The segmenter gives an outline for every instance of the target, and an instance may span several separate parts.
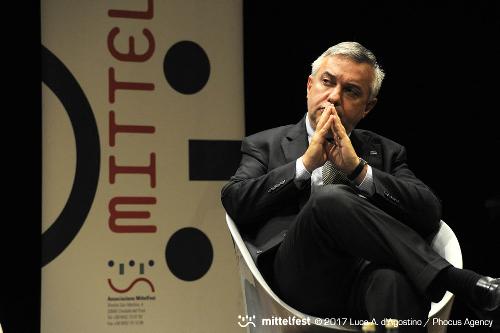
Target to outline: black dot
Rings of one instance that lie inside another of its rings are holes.
[[[149,264],[150,267],[153,267],[154,265],[154,260],[149,260],[148,264]]]
[[[211,243],[207,236],[203,232],[198,229],[190,227],[186,227],[178,230],[172,235],[167,244],[165,252],[166,261],[169,268],[172,273],[181,280],[192,281],[199,279],[209,271],[213,258],[213,251]]]
[[[173,89],[183,94],[194,94],[202,89],[208,81],[210,73],[210,65],[208,57],[202,47],[191,41],[180,41],[172,46],[167,52],[165,56],[163,66],[166,79]]]
[[[113,267],[114,266],[114,262],[115,261],[112,260],[108,261],[108,265],[109,267]]]
[[[130,260],[129,262],[129,266],[132,267],[136,264],[135,263],[134,260]]]

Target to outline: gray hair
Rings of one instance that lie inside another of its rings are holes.
[[[312,63],[312,68],[311,75],[315,75],[319,69],[324,59],[329,56],[338,55],[345,56],[358,63],[369,63],[374,69],[375,77],[373,81],[370,94],[371,94],[370,98],[373,98],[377,96],[380,90],[385,73],[377,62],[375,55],[369,50],[357,42],[342,42],[333,46],[328,49]]]

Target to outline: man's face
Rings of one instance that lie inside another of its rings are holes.
[[[351,132],[360,120],[366,116],[376,103],[376,98],[369,100],[371,89],[371,85],[374,78],[374,70],[371,65],[364,63],[357,63],[342,55],[333,55],[325,58],[319,69],[314,76],[309,76],[307,84],[307,102],[309,119],[313,128],[316,129],[316,125],[322,113],[325,106],[329,104],[334,104],[338,114],[345,128],[347,133]]]

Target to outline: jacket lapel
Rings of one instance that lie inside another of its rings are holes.
[[[308,145],[307,133],[305,123],[305,117],[303,117],[301,121],[295,125],[291,127],[281,142],[281,146],[287,163],[297,159],[304,154],[307,149]]]
[[[354,148],[359,157],[364,159],[373,167],[378,169],[382,169],[382,151],[381,144],[373,142],[372,137],[359,132],[358,130],[354,129],[352,133],[350,138]]]

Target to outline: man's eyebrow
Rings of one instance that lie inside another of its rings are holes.
[[[331,78],[335,78],[335,75],[334,75],[327,71],[324,71],[321,76],[325,76],[325,75]]]

